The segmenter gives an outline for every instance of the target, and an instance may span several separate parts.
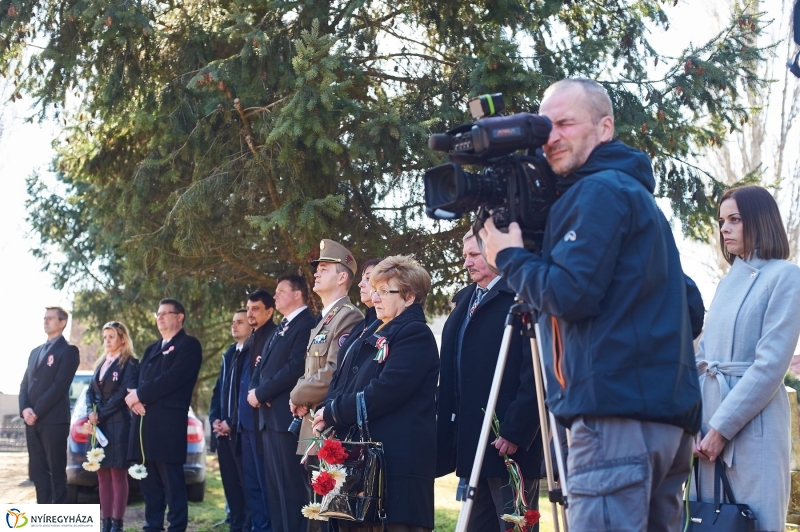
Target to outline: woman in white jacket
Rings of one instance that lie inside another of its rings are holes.
[[[731,267],[727,276],[720,282],[706,319],[705,331],[696,356],[703,398],[703,426],[694,450],[699,462],[702,501],[713,501],[714,460],[720,457],[724,461],[736,501],[748,504],[756,516],[756,531],[783,532],[790,492],[790,410],[783,380],[795,350],[800,332],[800,267],[788,261],[789,244],[776,202],[765,189],[754,185],[730,189],[721,198],[719,210],[720,237],[722,250]]]

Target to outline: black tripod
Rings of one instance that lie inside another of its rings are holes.
[[[484,418],[467,490],[456,527],[456,532],[466,532],[479,480],[481,467],[488,442],[494,413],[511,342],[515,333],[521,330],[524,335],[530,338],[536,388],[549,495],[553,517],[555,532],[560,532],[558,506],[561,506],[561,521],[565,532],[569,530],[567,516],[567,489],[563,455],[555,418],[546,408],[545,401],[546,383],[543,378],[544,365],[541,355],[538,327],[534,322],[532,308],[517,295],[516,302],[509,310]],[[551,437],[554,442],[556,464],[559,474],[559,481],[555,478],[550,447]]]

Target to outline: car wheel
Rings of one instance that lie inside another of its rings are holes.
[[[186,486],[187,491],[187,495],[188,501],[193,502],[201,502],[204,500],[205,488],[205,480],[200,483],[192,484]]]
[[[67,485],[67,504],[74,504],[78,503],[79,487],[75,485]]]

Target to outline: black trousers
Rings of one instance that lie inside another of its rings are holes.
[[[513,504],[513,493],[509,483],[509,477],[500,477],[480,478],[467,527],[467,532],[488,532],[492,530],[498,530],[502,532],[511,528],[508,523],[503,522],[500,518],[501,515],[514,513]],[[525,478],[525,489],[528,504],[530,508],[538,508],[539,486],[539,479],[533,479]],[[539,532],[538,522],[531,530],[531,532]]]
[[[145,504],[145,521],[144,532],[160,532],[164,530],[164,519],[167,506],[169,507],[167,518],[169,522],[168,532],[185,532],[188,524],[188,503],[183,468],[183,464],[148,460],[145,465],[147,470],[147,476],[140,481],[140,485]]]
[[[237,446],[238,440],[235,432],[229,437],[217,437],[217,450],[220,474],[226,499],[229,507],[229,526],[230,532],[244,532],[250,528],[247,526],[248,520],[244,486],[242,478],[241,459],[241,451],[237,452]]]
[[[67,440],[69,432],[69,423],[57,424],[36,424],[32,426],[26,425],[26,436],[29,459],[29,477],[34,483],[38,504],[63,504],[67,502],[66,454],[67,450]]]
[[[300,461],[302,457],[296,454],[297,444],[297,436],[287,431],[281,432],[268,428],[261,431],[263,442],[268,504],[273,532],[308,532],[309,521],[301,515],[301,508],[310,502],[308,487],[307,473]]]

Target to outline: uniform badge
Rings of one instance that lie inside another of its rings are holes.
[[[339,310],[342,307],[336,307],[327,315],[323,323],[323,325],[328,325]]]
[[[115,372],[112,373],[112,381],[116,382],[117,380],[118,382],[119,373],[115,371]]]
[[[340,336],[338,342],[339,347],[342,347],[343,345],[346,341],[350,334],[349,333],[345,333]]]
[[[51,366],[54,364],[54,355],[49,353],[46,364],[50,367]]]
[[[321,240],[320,243],[320,249],[321,251],[324,250],[325,246],[325,244],[324,240]]]
[[[322,344],[326,342],[328,334],[329,334],[328,331],[323,331],[316,335],[312,341],[312,344]]]

